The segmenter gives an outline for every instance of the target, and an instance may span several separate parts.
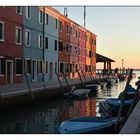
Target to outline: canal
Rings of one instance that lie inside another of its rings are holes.
[[[14,109],[2,111],[0,111],[0,133],[3,134],[53,134],[57,133],[57,128],[59,124],[63,121],[67,119],[74,118],[81,116],[101,116],[98,112],[98,103],[106,99],[104,98],[118,97],[119,93],[124,89],[126,82],[127,81],[123,81],[116,84],[112,87],[101,90],[97,95],[87,99],[81,100],[70,100],[62,98],[53,99],[40,102],[39,103],[29,104],[25,106],[20,106]],[[139,71],[134,71],[136,74],[136,78],[131,80],[131,84],[134,88],[135,86],[135,82],[140,73]]]

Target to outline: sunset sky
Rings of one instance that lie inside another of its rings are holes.
[[[97,53],[99,53],[112,59],[116,61],[116,62],[111,64],[113,68],[118,67],[120,68],[122,65],[122,59],[124,59],[124,67],[128,68],[140,68],[140,63],[139,59],[140,53],[140,7],[104,7],[93,7],[90,6],[86,7],[86,28],[90,30],[97,35]],[[75,21],[81,25],[85,24],[84,23],[84,17],[83,15],[84,9],[81,5],[81,7],[67,7],[68,9],[68,17]],[[64,7],[53,7],[63,13],[64,11]],[[98,68],[100,68],[100,64],[97,64]]]

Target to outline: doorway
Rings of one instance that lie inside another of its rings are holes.
[[[33,67],[32,72],[32,77],[33,81],[37,81],[37,61],[36,60],[32,60],[32,69]]]
[[[13,82],[13,61],[11,60],[7,60],[6,63],[6,83],[8,84],[12,84]]]
[[[51,80],[53,76],[53,64],[54,63],[50,62],[50,78],[49,79]]]

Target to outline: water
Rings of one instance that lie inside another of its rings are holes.
[[[57,133],[57,128],[62,121],[71,118],[75,118],[81,116],[101,116],[98,112],[99,108],[98,107],[99,102],[104,100],[107,98],[114,97],[112,98],[118,97],[119,93],[124,89],[126,82],[125,80],[124,82],[120,82],[114,86],[113,87],[102,90],[98,93],[96,97],[89,98],[84,100],[68,100],[61,98],[54,99],[47,101],[43,101],[43,102],[30,105],[27,105],[22,107],[18,107],[18,109],[11,110],[6,112],[1,112],[0,119],[0,133],[3,134],[32,134],[53,134]],[[132,86],[136,87],[135,86],[135,81],[137,81],[137,77],[131,81]],[[135,71],[136,75],[138,76],[140,75],[140,71]]]

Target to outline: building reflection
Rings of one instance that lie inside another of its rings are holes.
[[[16,114],[13,114],[11,117],[7,115],[6,116],[4,119],[7,120],[4,122],[0,121],[0,133],[3,134],[48,134],[46,133],[51,134],[57,133],[57,128],[60,123],[65,120],[72,118],[83,116],[96,116],[96,102],[95,98],[88,98],[90,99],[82,100],[65,100],[61,106],[56,106],[52,109],[49,109],[44,107],[42,112],[42,108],[40,108],[36,110],[27,110],[29,111],[22,110]],[[19,114],[21,115],[16,115]]]
[[[82,116],[96,116],[96,101],[95,97],[91,98],[87,98],[89,99],[78,101],[80,100],[73,100],[73,104],[70,106],[69,106],[66,104],[65,106],[61,106],[63,107],[59,110],[58,115],[59,122],[61,122],[67,119],[74,118]]]

